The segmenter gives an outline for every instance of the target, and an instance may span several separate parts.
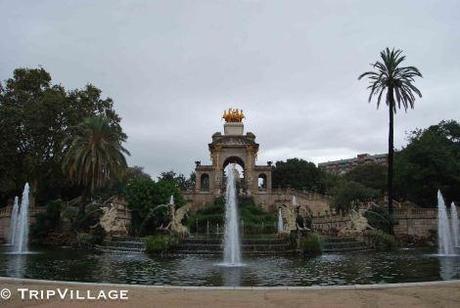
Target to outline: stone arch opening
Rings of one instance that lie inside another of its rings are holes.
[[[237,188],[239,192],[242,188],[243,190],[246,188],[245,181],[245,165],[244,160],[237,156],[231,156],[227,158],[226,158],[223,163],[223,172],[222,191],[226,191],[226,185],[227,173],[229,172],[231,165],[235,165],[236,170],[238,171],[239,177],[239,181],[237,181]]]
[[[263,173],[258,175],[258,190],[261,191],[266,191],[267,189],[267,178],[266,174]]]
[[[233,163],[238,165],[242,167],[243,171],[245,169],[245,165],[244,160],[237,156],[231,156],[227,158],[226,158],[223,163],[223,169],[225,170],[228,165]]]
[[[201,191],[209,191],[210,181],[209,174],[205,173],[201,175],[200,179],[200,183]]]

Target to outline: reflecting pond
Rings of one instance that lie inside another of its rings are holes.
[[[244,259],[245,267],[231,268],[215,266],[223,260],[216,256],[194,255],[179,255],[162,258],[150,257],[144,254],[106,253],[65,248],[34,248],[32,254],[22,255],[7,254],[5,247],[0,255],[0,276],[56,280],[136,284],[153,285],[208,286],[298,286],[385,283],[430,281],[460,279],[460,257],[439,257],[426,250],[401,250],[389,253],[373,252],[364,252],[344,254],[326,254],[318,257],[306,259],[298,256],[248,257]]]

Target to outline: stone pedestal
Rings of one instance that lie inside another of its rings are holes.
[[[243,135],[244,130],[244,126],[242,122],[229,122],[224,124],[224,135]]]

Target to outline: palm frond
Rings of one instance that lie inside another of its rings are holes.
[[[412,84],[415,82],[415,77],[423,77],[421,73],[416,67],[412,66],[401,67],[400,65],[406,60],[406,56],[402,55],[402,50],[396,49],[391,49],[387,47],[380,52],[381,61],[377,61],[371,65],[374,70],[359,74],[358,81],[366,77],[369,81],[369,94],[368,101],[371,102],[373,97],[377,96],[377,108],[379,107],[384,93],[386,92],[386,104],[390,105],[390,100],[392,100],[394,110],[403,108],[407,111],[408,108],[413,108],[416,100],[415,94],[421,98],[422,94],[417,87]],[[391,97],[387,94],[389,89],[391,89],[390,93],[394,93]]]

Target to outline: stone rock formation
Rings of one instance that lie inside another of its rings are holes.
[[[127,209],[127,205],[126,200],[115,197],[108,199],[104,204],[104,207],[102,207],[103,214],[100,219],[100,224],[105,231],[109,236],[128,236],[128,224],[130,220],[129,210]]]
[[[353,209],[349,214],[350,220],[345,227],[344,227],[338,231],[338,236],[353,236],[357,235],[360,236],[365,230],[372,229],[370,230],[375,229],[369,225],[366,216],[365,218],[363,214],[361,211],[357,211]]]
[[[189,236],[189,231],[187,227],[182,224],[182,221],[188,213],[191,207],[190,204],[181,207],[176,209],[175,203],[169,204],[160,205],[155,209],[162,207],[168,207],[168,212],[170,220],[166,227],[160,227],[161,230],[166,230],[178,235],[179,237],[183,238]]]

